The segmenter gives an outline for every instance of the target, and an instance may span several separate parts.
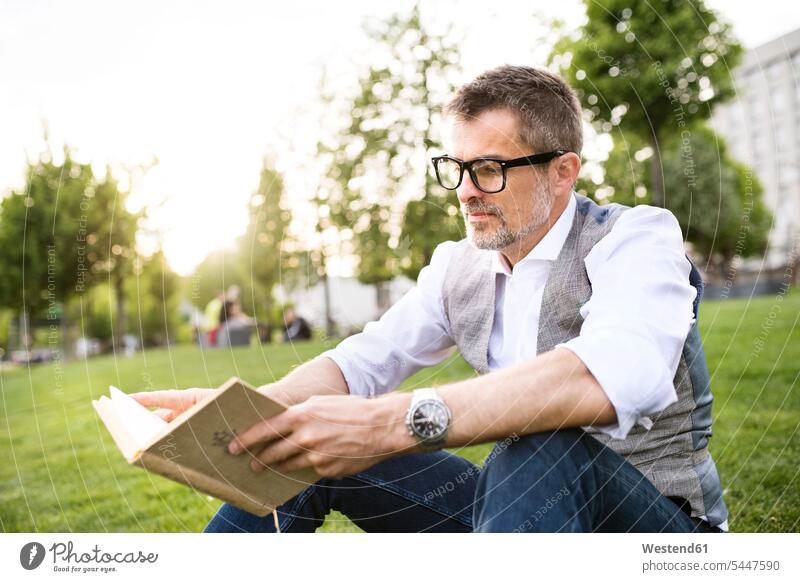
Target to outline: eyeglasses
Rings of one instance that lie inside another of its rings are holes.
[[[502,191],[506,185],[506,177],[507,169],[520,166],[544,164],[568,152],[568,150],[559,149],[550,152],[532,155],[509,160],[484,157],[465,161],[445,155],[432,158],[437,180],[442,187],[449,190],[456,190],[462,182],[464,170],[467,170],[475,186],[484,193],[496,193]]]

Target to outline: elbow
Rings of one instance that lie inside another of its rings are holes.
[[[590,396],[591,405],[588,410],[590,418],[584,424],[592,425],[599,424],[603,425],[610,424],[616,424],[618,420],[617,411],[608,395],[601,385],[589,369],[585,367],[585,382],[587,385],[587,392]]]
[[[595,419],[588,424],[601,424],[605,425],[610,424],[618,424],[618,418],[616,410],[611,402],[600,387],[602,393],[603,401],[598,405]]]

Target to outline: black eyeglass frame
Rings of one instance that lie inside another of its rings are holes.
[[[431,158],[439,185],[448,190],[456,190],[461,184],[463,180],[464,170],[467,170],[474,185],[481,191],[488,194],[500,193],[505,187],[507,179],[507,169],[529,165],[537,165],[546,163],[569,152],[569,150],[561,149],[554,150],[554,151],[526,156],[509,160],[505,160],[491,157],[482,157],[467,161],[465,161],[446,155],[438,156]],[[483,188],[479,185],[478,180],[472,168],[474,163],[488,161],[499,163],[502,173],[502,184],[499,189],[490,191]],[[459,164],[460,170],[460,175],[457,184],[451,188],[444,186],[439,174],[439,162],[444,160],[453,161]]]

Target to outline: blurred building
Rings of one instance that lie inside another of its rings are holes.
[[[737,91],[737,98],[715,108],[713,119],[715,130],[724,137],[733,156],[751,166],[764,186],[764,199],[774,214],[774,221],[764,268],[778,268],[790,262],[789,256],[800,240],[800,29],[746,52],[741,65],[734,72]]]
[[[382,313],[378,305],[375,286],[362,284],[355,278],[330,277],[329,282],[331,309],[331,315],[340,334],[346,334],[361,329],[368,322],[379,318]],[[291,301],[295,307],[295,311],[317,329],[325,329],[325,300],[323,283],[319,282],[315,286],[297,289],[287,293],[280,288],[275,294],[280,301]],[[395,304],[415,283],[402,275],[388,282],[388,304]]]

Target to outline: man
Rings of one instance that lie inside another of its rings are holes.
[[[231,446],[233,454],[252,454],[252,470],[292,470],[312,466],[322,478],[278,509],[282,531],[314,531],[330,509],[338,509],[366,531],[720,531],[727,519],[718,475],[706,445],[711,432],[709,377],[696,325],[701,280],[684,253],[680,228],[670,212],[652,207],[599,206],[572,191],[580,169],[581,109],[573,92],[561,79],[536,68],[505,66],[487,72],[461,88],[445,110],[452,123],[450,155],[433,158],[440,185],[455,190],[466,221],[468,239],[439,245],[414,288],[375,323],[261,391],[292,404],[288,411],[245,430]],[[434,389],[388,394],[404,379],[424,367],[442,362],[456,348],[481,375]],[[261,518],[225,505],[205,531],[274,531],[273,517]],[[139,395],[141,403],[171,408],[173,415],[207,393],[196,390]],[[497,442],[482,468],[440,449],[487,441]]]

